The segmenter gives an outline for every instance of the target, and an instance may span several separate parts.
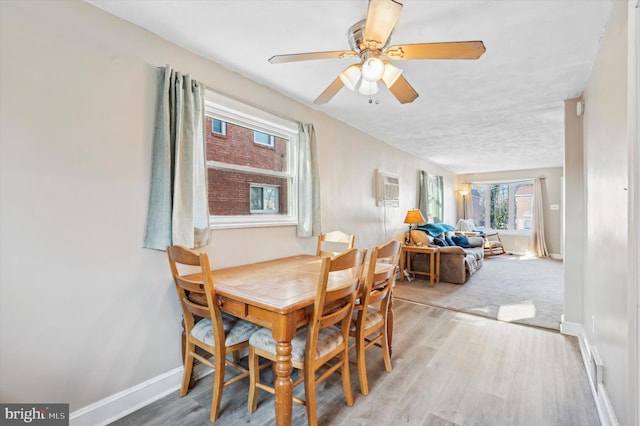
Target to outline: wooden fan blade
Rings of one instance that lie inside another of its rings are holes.
[[[369,0],[368,10],[363,38],[363,42],[365,46],[371,49],[382,49],[386,43],[400,15],[403,5],[397,1],[391,0]]]
[[[419,95],[415,90],[404,77],[401,75],[391,87],[389,87],[390,92],[392,93],[401,104],[412,103]]]
[[[358,54],[354,51],[327,51],[325,52],[314,52],[293,54],[277,55],[271,57],[268,61],[273,64],[282,63],[302,61],[312,60],[327,59],[332,59],[348,57],[354,57]]]
[[[422,59],[478,59],[486,50],[482,41],[465,41],[463,42],[420,43],[416,44],[396,45],[389,47],[383,54],[395,60]]]
[[[315,104],[320,105],[327,103],[330,100],[340,91],[344,85],[341,79],[338,76],[314,101]]]

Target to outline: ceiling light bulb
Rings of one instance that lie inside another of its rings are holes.
[[[390,88],[396,82],[403,72],[401,69],[396,67],[386,60],[384,63],[384,72],[382,78],[382,80],[387,87]]]
[[[377,94],[379,90],[378,86],[376,82],[370,82],[366,81],[363,79],[360,85],[359,89],[359,93],[366,96],[371,96]]]
[[[362,66],[362,76],[364,80],[371,82],[375,82],[381,79],[383,75],[384,71],[384,63],[379,58],[373,57],[365,60]]]
[[[339,74],[339,76],[345,87],[353,91],[357,85],[360,79],[361,75],[360,69],[362,65],[358,64],[354,64],[349,67]]]

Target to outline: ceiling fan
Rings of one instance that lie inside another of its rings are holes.
[[[423,43],[388,46],[391,33],[399,17],[403,5],[395,0],[369,0],[367,17],[352,26],[349,30],[349,44],[352,50],[345,50],[277,55],[270,58],[269,62],[273,64],[311,60],[359,57],[361,62],[348,66],[313,102],[319,105],[327,103],[345,86],[353,91],[357,86],[360,93],[369,96],[369,103],[373,103],[371,97],[378,92],[378,83],[380,79],[401,104],[413,102],[419,95],[404,77],[401,69],[394,66],[390,60],[431,59],[478,59],[486,50],[482,41]]]

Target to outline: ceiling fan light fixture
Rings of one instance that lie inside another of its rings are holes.
[[[370,82],[363,79],[360,85],[359,89],[359,93],[366,96],[371,96],[377,94],[379,90],[378,85],[376,82]]]
[[[394,85],[403,72],[403,70],[393,65],[390,62],[386,61],[384,63],[384,71],[381,79],[383,81],[387,88],[389,88]]]
[[[361,64],[355,64],[350,66],[341,73],[339,75],[341,81],[343,82],[344,86],[353,91],[356,87],[360,79],[361,75],[361,70],[360,72]]]
[[[362,65],[362,78],[369,82],[376,82],[380,80],[384,74],[385,68],[383,61],[376,57],[370,57],[365,60]]]

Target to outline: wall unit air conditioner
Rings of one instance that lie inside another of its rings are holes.
[[[399,207],[399,176],[378,170],[377,169],[376,178],[376,206],[384,206]]]

